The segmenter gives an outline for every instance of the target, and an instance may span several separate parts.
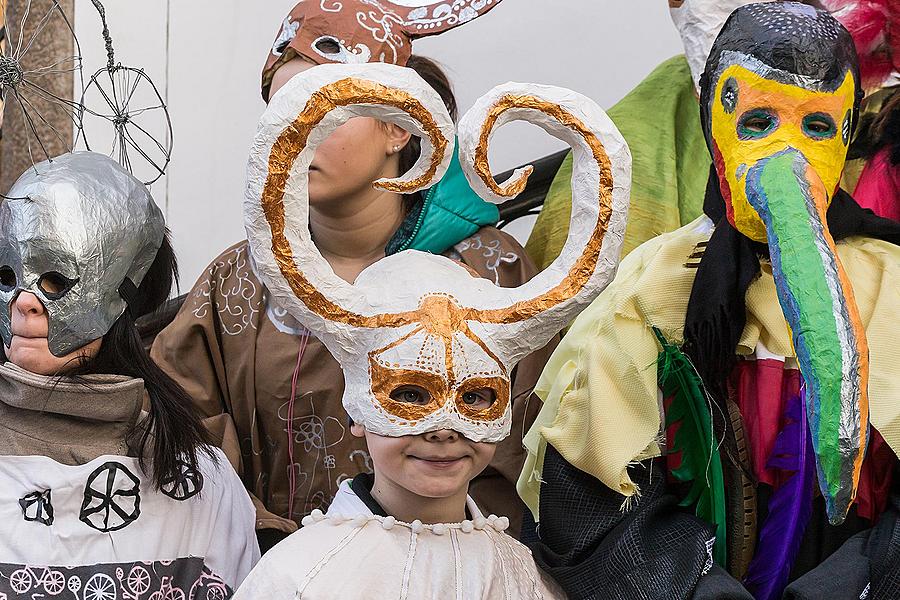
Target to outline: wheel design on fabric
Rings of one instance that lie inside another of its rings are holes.
[[[199,580],[194,583],[190,591],[189,600],[225,600],[229,595],[228,589],[224,581],[217,575],[204,573]]]
[[[45,576],[43,585],[46,592],[53,596],[57,595],[65,589],[66,585],[66,581],[65,576],[62,572],[50,570]]]
[[[54,519],[54,512],[51,500],[51,490],[37,491],[27,494],[18,501],[23,513],[24,520],[30,522],[37,522],[48,526],[52,524]]]
[[[148,591],[151,585],[151,577],[149,572],[143,566],[136,566],[131,569],[125,582],[131,593],[138,596],[142,595]]]
[[[89,477],[84,490],[84,497],[79,518],[83,522],[98,531],[105,532],[120,530],[137,520],[140,515],[140,480],[122,464],[117,462],[107,462],[96,469]]]
[[[69,578],[67,585],[68,590],[74,594],[81,590],[82,584],[81,579],[76,575],[74,575]]]
[[[178,472],[176,475],[166,478],[162,483],[161,489],[162,493],[171,498],[180,501],[186,500],[200,493],[204,484],[204,479],[202,473],[195,467],[191,466],[186,462],[182,460],[177,461]]]
[[[18,594],[23,594],[30,590],[32,586],[33,579],[32,575],[28,569],[18,569],[11,574],[9,579],[11,588]]]
[[[102,573],[97,573],[88,580],[84,587],[83,600],[117,600],[116,582],[109,575]]]
[[[147,600],[187,600],[184,591],[178,587],[172,587],[171,582],[173,578],[169,577],[163,577],[161,583],[160,589],[149,596]]]

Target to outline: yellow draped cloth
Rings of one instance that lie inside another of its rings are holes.
[[[528,453],[517,490],[537,519],[541,474],[546,443],[552,444],[568,462],[627,497],[639,493],[626,470],[631,463],[660,455],[661,403],[657,385],[657,358],[660,350],[651,327],[659,328],[672,343],[683,344],[683,326],[698,259],[689,257],[712,235],[712,222],[704,216],[683,227],[645,243],[623,260],[616,279],[577,319],[549,361],[535,389],[545,404],[524,441]],[[870,348],[870,421],[896,453],[900,454],[900,343],[896,340],[900,318],[900,247],[872,238],[852,237],[837,243],[838,253],[853,287]],[[761,275],[751,285],[746,294],[747,322],[738,347],[738,354],[751,355],[759,343],[776,355],[795,357],[789,332],[780,307],[770,266],[764,262]]]

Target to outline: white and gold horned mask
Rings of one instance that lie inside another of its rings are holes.
[[[412,70],[388,64],[336,65],[317,66],[295,77],[273,97],[259,125],[249,160],[245,207],[246,228],[257,270],[275,301],[318,336],[343,368],[345,379],[344,406],[352,418],[373,433],[388,436],[413,435],[439,429],[452,429],[475,441],[497,442],[510,434],[510,372],[520,359],[545,345],[603,289],[616,273],[627,214],[631,177],[631,157],[625,141],[605,113],[591,100],[568,90],[544,86],[510,83],[497,87],[477,102],[456,130],[438,94]],[[354,116],[368,116],[399,125],[422,139],[422,155],[410,171],[398,178],[375,181],[375,187],[408,194],[439,181],[450,161],[457,132],[461,162],[472,188],[496,204],[521,192],[532,169],[520,169],[505,185],[496,184],[488,166],[488,145],[494,129],[512,120],[527,120],[569,144],[574,150],[573,202],[570,232],[561,256],[532,280],[516,288],[501,288],[446,257],[409,250],[387,257],[364,270],[352,285],[338,278],[313,244],[309,230],[308,169],[318,145],[338,126]],[[412,385],[428,391],[428,403],[408,404],[391,397],[396,390]],[[463,399],[470,391],[489,388],[496,398],[491,407],[475,409]]]

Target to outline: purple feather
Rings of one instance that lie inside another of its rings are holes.
[[[778,436],[766,466],[770,469],[777,469],[794,474],[773,492],[768,505],[768,514],[761,528],[757,546],[743,584],[757,600],[773,600],[781,598],[798,552],[811,515],[815,485],[815,466],[814,453],[805,410],[805,394],[802,388],[800,394],[789,400],[785,407],[784,416],[785,424]]]

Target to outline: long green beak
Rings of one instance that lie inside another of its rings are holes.
[[[826,222],[828,192],[803,155],[798,150],[788,149],[753,164],[747,172],[746,187],[748,199],[765,224],[778,297],[791,333],[805,387],[806,406],[816,458],[819,485],[826,502],[827,513],[832,524],[842,523],[856,496],[868,435],[868,346],[851,286],[839,259]]]

